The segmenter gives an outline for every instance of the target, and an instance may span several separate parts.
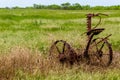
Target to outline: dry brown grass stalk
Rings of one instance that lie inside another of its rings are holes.
[[[37,51],[33,53],[33,52],[26,48],[16,47],[14,48],[12,48],[9,54],[4,55],[0,56],[0,80],[5,80],[9,79],[9,80],[16,76],[16,72],[19,70],[22,70],[24,72],[35,74],[39,72],[40,73],[46,75],[50,72],[55,71],[59,72],[59,70],[62,70],[59,65],[61,64],[57,63],[54,61],[52,59],[52,62],[49,58],[42,55],[41,54],[41,53]]]
[[[47,56],[42,56],[40,52],[36,51],[34,53],[30,50],[26,48],[16,47],[14,48],[12,48],[9,54],[3,55],[0,56],[0,80],[13,80],[11,79],[17,75],[16,72],[20,70],[21,70],[25,73],[29,73],[34,75],[35,74],[39,73],[45,75],[47,75],[51,73],[63,73],[68,69],[68,65],[66,69],[66,66],[62,66],[58,61],[57,59],[52,59],[52,60]],[[93,71],[104,70],[104,68],[88,65],[84,64],[85,63],[80,63],[80,65],[75,65],[73,66],[78,69],[76,70],[77,72],[78,70],[79,69],[83,69],[81,70],[88,71]],[[116,53],[114,57],[117,59],[115,60],[114,58],[113,64],[107,69],[113,68],[111,69],[116,68],[120,68],[119,63],[120,57],[119,53]]]

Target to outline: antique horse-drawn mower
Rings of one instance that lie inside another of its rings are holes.
[[[113,53],[111,45],[108,41],[108,39],[111,35],[111,34],[103,38],[95,37],[94,39],[94,36],[99,34],[105,29],[103,28],[97,28],[97,27],[101,22],[101,18],[100,14],[101,15],[109,16],[106,14],[99,13],[97,14],[87,14],[87,32],[84,33],[86,34],[88,38],[86,43],[87,43],[85,48],[82,53],[80,53],[74,50],[66,41],[62,40],[58,40],[54,42],[50,48],[50,59],[56,60],[63,64],[67,63],[68,64],[72,65],[76,63],[79,64],[82,62],[85,62],[86,64],[95,65],[108,66],[112,63]],[[98,23],[95,27],[92,28],[91,24],[92,18],[93,17],[99,17],[100,19]]]

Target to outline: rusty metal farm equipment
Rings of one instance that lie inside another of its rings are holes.
[[[111,34],[103,38],[95,37],[94,39],[94,36],[99,34],[105,29],[103,28],[96,28],[101,22],[101,15],[109,16],[106,14],[97,13],[99,14],[93,14],[89,13],[91,14],[87,14],[87,30],[86,34],[88,38],[86,46],[83,52],[82,51],[82,55],[81,53],[77,53],[66,41],[62,40],[58,40],[54,42],[50,48],[50,55],[51,59],[57,59],[60,63],[64,64],[67,63],[71,65],[73,65],[75,63],[80,64],[80,62],[83,62],[81,61],[88,63],[86,64],[97,65],[108,66],[112,63],[113,53],[111,45],[108,41],[108,39],[111,35]],[[92,28],[91,24],[92,18],[93,17],[99,17],[100,19],[98,23],[95,27]]]

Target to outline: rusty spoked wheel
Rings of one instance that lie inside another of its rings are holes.
[[[52,58],[57,59],[55,58],[59,58],[59,55],[62,54],[64,55],[64,53],[66,46],[66,42],[62,40],[58,40],[54,42],[50,48],[50,52],[49,50],[50,54],[48,55]]]
[[[113,53],[111,45],[106,39],[98,38],[100,39],[94,39],[91,44],[90,47],[89,52],[90,60],[91,64],[100,65],[106,67],[104,66],[108,66],[112,63]]]
[[[50,51],[49,57],[50,55],[51,59],[55,61],[55,60],[60,61],[61,60],[60,57],[62,57],[62,60],[65,60],[67,55],[68,54],[66,54],[68,50],[67,51],[68,43],[67,45],[66,41],[60,40],[58,40],[54,42],[50,48],[50,49],[49,53]]]
[[[76,54],[76,53],[72,48],[66,41],[62,40],[58,40],[54,42],[50,48],[50,52],[49,50],[50,54],[49,55],[51,59],[53,59],[55,62],[56,60],[64,64],[66,62],[68,62],[68,64],[70,60],[71,61],[70,59],[72,59],[72,57],[75,58],[73,56],[77,55]],[[72,55],[72,56],[71,57],[71,55]],[[73,60],[73,62],[74,62],[74,61]],[[73,63],[71,63],[71,64],[72,64]]]

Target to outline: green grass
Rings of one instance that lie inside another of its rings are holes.
[[[112,34],[112,35],[109,40],[112,45],[114,51],[120,51],[120,36],[119,38],[120,32],[120,11],[118,10],[49,10],[31,9],[0,9],[0,54],[9,54],[12,48],[16,47],[17,46],[23,46],[28,48],[33,51],[33,52],[37,50],[38,51],[42,53],[40,54],[48,54],[49,48],[53,41],[58,40],[60,39],[65,40],[69,43],[75,48],[80,48],[86,45],[86,36],[84,35],[80,35],[83,34],[86,30],[86,14],[91,13],[100,13],[98,12],[109,14],[108,18],[103,16],[103,17],[101,25],[98,27],[104,27],[106,30],[102,33],[99,35],[102,37]],[[36,75],[32,74],[25,73],[22,71],[18,71],[18,75],[16,75],[15,80],[21,80],[23,77],[23,80],[71,80],[119,80],[120,78],[120,71],[112,70],[104,74],[98,72],[92,73],[81,71],[81,70],[76,73],[73,68],[72,70],[68,70],[64,73],[63,74],[54,72],[46,76],[39,74],[41,73],[34,74]],[[94,17],[93,21],[93,25],[97,24],[98,19]]]
[[[79,39],[78,40],[85,35],[82,36],[80,35],[86,31],[86,14],[91,12],[92,13],[97,13],[99,12],[109,14],[109,17],[104,17],[103,15],[103,20],[100,26],[106,28],[106,30],[107,31],[103,32],[102,36],[106,36],[108,34],[112,34],[110,41],[112,44],[114,49],[116,50],[120,50],[120,45],[118,44],[120,40],[119,36],[120,30],[120,21],[119,16],[120,18],[119,11],[115,10],[116,11],[112,10],[108,11],[107,10],[101,11],[91,10],[93,11],[85,10],[67,10],[69,11],[63,10],[48,10],[30,9],[0,9],[0,35],[2,43],[5,42],[6,42],[5,44],[1,44],[0,46],[2,47],[6,46],[6,50],[7,49],[14,46],[27,44],[25,45],[28,45],[25,47],[34,48],[39,48],[40,52],[43,49],[38,47],[41,46],[39,45],[44,46],[40,44],[47,44],[45,46],[45,48],[48,48],[52,41],[59,39],[67,40],[69,43],[73,43],[73,45],[82,44],[82,43],[75,40]],[[93,25],[95,25],[97,23],[98,19],[94,17],[93,21]],[[52,40],[49,40],[51,35]],[[0,49],[0,50],[4,50],[2,49]],[[77,34],[77,38],[76,36]],[[38,44],[39,46],[37,46]],[[55,38],[52,38],[53,37]]]
[[[46,76],[44,75],[42,75],[39,73],[35,75],[33,75],[21,72],[20,70],[18,73],[18,77],[17,75],[15,79],[22,80],[20,79],[27,80],[119,80],[120,78],[120,72],[119,70],[116,74],[116,71],[110,72],[112,71],[109,71],[106,73],[94,72],[96,73],[92,72],[93,73],[89,72],[87,73],[83,71],[77,71],[74,69],[70,70],[69,70],[66,72],[61,74],[59,73],[53,73]]]

